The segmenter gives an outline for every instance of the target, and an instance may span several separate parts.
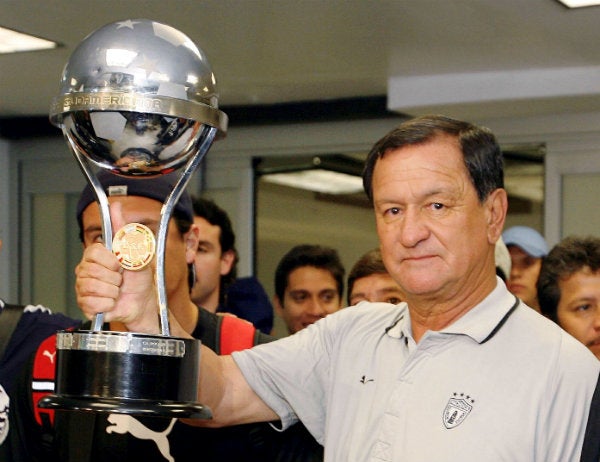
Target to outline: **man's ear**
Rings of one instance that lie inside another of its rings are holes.
[[[198,246],[200,241],[200,231],[198,225],[192,224],[188,232],[184,236],[185,250],[186,258],[186,262],[189,264],[194,262],[195,257],[198,250]]]
[[[229,250],[224,252],[221,256],[220,274],[223,276],[229,274],[231,271],[235,262],[236,255],[234,250]]]
[[[273,306],[276,314],[280,316],[281,318],[283,315],[283,307],[281,302],[278,296],[276,294],[273,298]]]
[[[506,190],[502,188],[498,188],[491,193],[486,200],[485,205],[486,209],[487,231],[488,240],[492,245],[499,239],[503,230],[508,208],[508,202]]]

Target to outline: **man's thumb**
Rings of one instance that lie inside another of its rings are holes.
[[[110,214],[112,226],[113,236],[115,235],[117,231],[121,229],[126,224],[122,211],[122,205],[119,201],[115,201],[109,205],[110,209]]]

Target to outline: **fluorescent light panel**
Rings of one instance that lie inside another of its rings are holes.
[[[566,6],[570,8],[575,8],[592,6],[596,6],[600,5],[600,1],[598,0],[558,0]]]
[[[332,171],[320,169],[314,169],[290,173],[285,173],[269,174],[262,176],[262,179],[268,182],[316,192],[332,194],[354,194],[363,191],[362,178],[360,177]]]
[[[46,40],[23,33],[2,27],[0,27],[0,53],[12,53],[19,52],[40,50],[56,48],[58,43],[52,41]]]

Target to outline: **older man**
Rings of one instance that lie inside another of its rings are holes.
[[[364,177],[365,190],[372,203],[385,266],[403,290],[403,304],[372,304],[378,309],[365,309],[364,303],[330,315],[294,335],[229,356],[219,357],[204,349],[198,399],[213,409],[216,425],[280,419],[284,428],[300,419],[324,447],[326,461],[454,461],[473,462],[503,460],[535,462],[578,461],[590,406],[600,369],[600,364],[584,346],[511,294],[495,273],[494,249],[503,227],[507,209],[507,195],[503,187],[502,155],[494,136],[488,130],[441,116],[427,116],[405,122],[378,142],[368,155]],[[92,274],[98,264],[106,274],[94,283],[111,285],[102,299],[111,316],[128,323],[133,329],[159,332],[146,293],[153,290],[152,276],[146,271],[121,274],[111,254],[88,254],[86,273]],[[137,303],[123,304],[118,287],[135,282]],[[95,311],[93,304],[85,304],[89,314]],[[84,285],[81,292],[96,298]]]

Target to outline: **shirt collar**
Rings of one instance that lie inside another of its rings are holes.
[[[401,339],[406,337],[410,338],[412,335],[410,324],[410,318],[407,303],[402,301],[398,306],[401,308],[399,313],[395,318],[392,324],[387,327],[385,332],[389,336],[395,338]]]
[[[439,332],[448,334],[467,335],[479,343],[483,343],[493,335],[518,304],[518,299],[508,291],[503,281],[497,277],[497,284],[493,291],[483,300],[456,321]],[[408,307],[406,303],[402,303],[402,309],[394,321],[386,330],[387,335],[394,338],[412,338],[412,332]]]

